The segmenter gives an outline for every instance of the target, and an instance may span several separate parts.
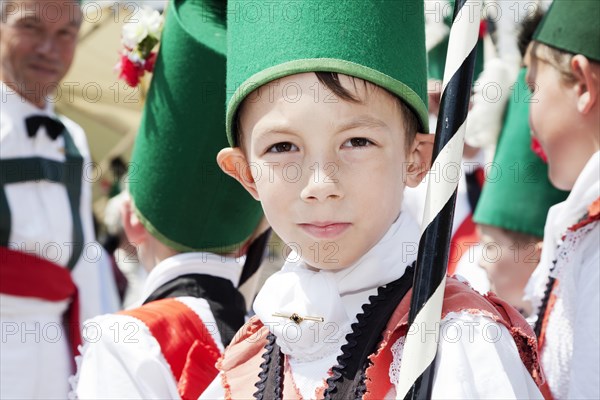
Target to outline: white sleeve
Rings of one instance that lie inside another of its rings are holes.
[[[598,378],[600,374],[600,270],[600,256],[596,246],[594,253],[589,259],[583,261],[577,280],[577,288],[576,313],[573,328],[573,354],[571,364],[569,389],[567,399],[600,399],[600,382]],[[595,240],[597,245],[598,229],[590,233],[597,236]]]
[[[221,377],[221,373],[214,379],[211,383],[200,396],[198,400],[221,400],[225,398],[225,394],[222,385]]]
[[[161,352],[159,344],[142,322],[132,317],[112,314],[100,316],[84,323],[84,334],[85,342],[81,356],[77,358],[78,370],[76,376],[70,379],[73,389],[72,397],[82,399],[179,399],[177,385],[169,366]]]
[[[534,381],[520,359],[516,345],[509,332],[506,328],[483,316],[463,312],[451,314],[445,318],[441,325],[432,396],[435,399],[543,399]],[[394,361],[392,365],[400,365],[401,352],[394,352]],[[392,376],[392,383],[397,383]]]
[[[74,142],[83,158],[82,184],[81,188],[80,207],[79,211],[83,229],[84,245],[82,254],[72,272],[73,278],[79,290],[80,308],[80,320],[84,321],[98,315],[118,311],[106,305],[116,301],[118,305],[118,295],[115,285],[105,286],[106,280],[102,277],[103,272],[102,249],[100,244],[96,242],[93,222],[92,205],[92,184],[96,178],[85,133],[81,127],[71,120],[65,117],[60,117],[72,137]]]

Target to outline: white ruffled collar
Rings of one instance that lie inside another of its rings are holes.
[[[283,353],[301,362],[319,359],[338,351],[345,341],[345,337],[350,331],[350,325],[356,321],[356,315],[362,312],[362,305],[368,302],[368,297],[377,293],[377,288],[401,277],[408,266],[416,259],[419,236],[419,226],[409,213],[403,211],[381,240],[359,260],[354,265],[339,271],[315,270],[308,268],[305,262],[301,260],[294,262],[289,260],[299,259],[295,253],[290,254],[288,260],[280,271],[272,275],[265,283],[254,303],[254,310],[259,318],[277,338],[277,342]],[[322,317],[324,322],[305,320],[297,324],[288,318],[273,316],[274,313],[290,316],[294,313],[302,317]]]

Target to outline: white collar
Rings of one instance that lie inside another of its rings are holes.
[[[551,225],[551,232],[556,243],[559,243],[568,228],[578,222],[586,213],[588,208],[594,200],[600,196],[600,150],[590,158],[579,175],[568,197],[565,201],[554,206],[550,209],[548,221]]]
[[[549,276],[556,276],[564,263],[561,259],[566,255],[559,252],[560,246],[563,242],[563,238],[569,227],[578,222],[585,214],[592,202],[600,196],[600,152],[596,152],[588,161],[577,179],[571,192],[566,200],[553,206],[549,210],[544,231],[544,242],[540,262],[534,271],[525,288],[524,299],[531,302],[533,309],[528,322],[535,322],[544,297]],[[556,261],[556,268],[552,268]]]
[[[377,288],[401,277],[408,266],[416,259],[419,236],[419,227],[411,215],[403,211],[379,242],[352,266],[339,271],[313,270],[309,269],[304,261],[291,262],[296,256],[292,252],[282,270],[272,275],[265,283],[254,303],[254,310],[260,319],[277,337],[277,342],[283,353],[294,356],[298,361],[310,361],[322,358],[339,350],[357,315],[362,312],[361,306],[368,302],[369,296],[376,294]],[[309,320],[296,324],[285,318],[272,316],[276,313],[324,318],[323,323]]]
[[[0,81],[0,102],[4,113],[10,115],[14,118],[21,116],[25,117],[29,115],[41,115],[55,116],[53,102],[46,101],[45,107],[41,109],[31,103],[3,82]]]
[[[154,267],[149,274],[145,282],[141,297],[144,301],[158,288],[168,282],[180,276],[188,274],[203,274],[228,279],[237,288],[241,274],[245,257],[237,259],[204,252],[193,252],[191,253],[183,253],[167,258]]]

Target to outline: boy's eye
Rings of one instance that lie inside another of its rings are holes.
[[[276,153],[288,152],[292,151],[296,151],[299,149],[295,145],[289,142],[282,142],[274,145],[268,148],[267,152]]]
[[[344,147],[365,147],[371,145],[373,145],[373,142],[366,138],[353,138],[348,140],[341,146]]]

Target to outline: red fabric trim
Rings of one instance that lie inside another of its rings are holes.
[[[600,197],[594,201],[588,208],[588,215],[581,221],[568,228],[571,231],[575,231],[587,225],[596,221],[600,220]]]
[[[64,315],[64,323],[71,347],[71,351],[74,356],[79,354],[78,346],[82,344],[79,308],[79,299],[77,287],[72,279],[70,271],[59,265],[42,258],[29,254],[12,250],[6,247],[0,247],[0,293],[14,296],[38,298],[43,300],[56,302],[71,299],[70,304]]]
[[[210,333],[196,313],[183,303],[174,299],[164,299],[149,303],[135,309],[120,312],[119,314],[126,315],[139,319],[148,327],[151,333],[158,342],[165,357],[178,384],[178,389],[182,399],[197,399],[217,375],[218,371],[214,366],[220,356],[220,352]]]
[[[485,316],[500,324],[504,325],[510,332],[516,344],[521,360],[538,386],[542,385],[545,380],[540,368],[536,343],[534,332],[521,315],[512,307],[493,294],[482,296],[466,285],[451,277],[447,277],[441,319],[451,312],[468,312]],[[383,338],[378,347],[377,351],[368,357],[372,363],[366,370],[366,381],[367,391],[362,398],[366,400],[374,400],[383,398],[393,387],[389,379],[389,368],[393,358],[391,348],[399,337],[406,335],[408,328],[408,315],[412,288],[400,303],[392,315],[383,333]]]
[[[555,291],[559,283],[556,279],[552,287],[551,292],[545,312],[543,316],[541,329],[539,338],[538,339],[538,348],[541,352],[545,343],[545,339],[547,327],[548,320],[556,302],[556,298]]]
[[[485,173],[483,168],[479,167],[474,172],[475,176],[480,188],[484,188],[483,187],[485,183]]]
[[[480,39],[484,37],[487,32],[487,21],[485,20],[481,20],[480,23],[478,36]]]
[[[475,223],[473,221],[472,216],[470,213],[463,221],[453,236],[451,242],[448,264],[448,275],[454,275],[459,261],[468,249],[478,243],[479,243],[479,238],[477,232]]]

